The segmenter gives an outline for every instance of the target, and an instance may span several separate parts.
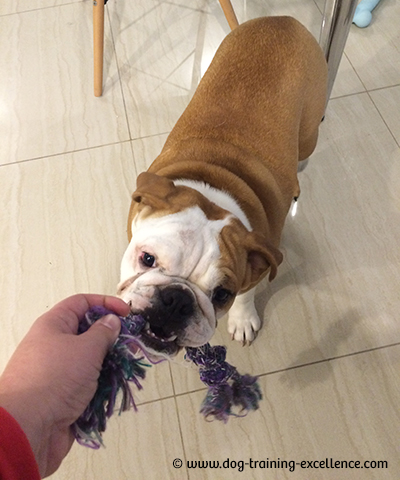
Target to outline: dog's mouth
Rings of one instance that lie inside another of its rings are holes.
[[[146,323],[139,335],[139,339],[145,348],[143,352],[152,356],[174,356],[185,346],[195,346],[204,344],[213,332],[212,318],[207,317],[198,301],[197,287],[192,287],[177,281],[171,282],[171,278],[167,277],[169,283],[160,285],[135,285],[134,289],[129,290],[126,295],[122,297],[129,305],[133,314],[140,315]]]
[[[153,354],[157,355],[158,354],[173,356],[177,354],[182,347],[178,343],[178,335],[172,332],[167,336],[160,327],[155,326],[151,326],[148,321],[140,334],[140,339],[144,344],[147,347],[151,350]]]

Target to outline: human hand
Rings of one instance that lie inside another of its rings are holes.
[[[104,357],[117,338],[120,330],[120,322],[116,316],[109,315],[98,321],[85,333],[77,335],[79,321],[91,306],[101,305],[121,316],[126,316],[129,312],[129,306],[119,299],[109,296],[80,294],[67,298],[37,319],[14,353],[0,379],[0,405],[8,411],[18,422],[28,437],[42,476],[47,476],[56,471],[73,444],[74,438],[70,427],[84,411],[95,393]]]

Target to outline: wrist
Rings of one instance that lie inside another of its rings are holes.
[[[7,381],[0,378],[0,406],[4,408],[16,421],[24,432],[29,442],[37,463],[40,470],[43,459],[43,450],[51,434],[49,426],[49,422],[46,422],[38,403],[34,392],[24,390],[23,388],[18,388],[14,385],[10,385]]]

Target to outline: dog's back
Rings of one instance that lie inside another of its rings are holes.
[[[262,154],[287,151],[287,142],[299,139],[301,144],[292,146],[296,151],[299,146],[298,160],[303,160],[311,154],[315,146],[318,127],[323,115],[326,99],[327,66],[322,51],[314,37],[296,20],[290,17],[265,17],[248,21],[229,34],[222,43],[188,107],[176,125],[166,145],[178,141],[183,137],[214,138],[242,146],[246,146],[252,151]],[[298,129],[299,135],[292,135]]]
[[[273,280],[283,256],[278,249],[283,225],[293,196],[298,195],[297,163],[313,150],[325,104],[326,64],[321,50],[312,35],[294,19],[282,17],[253,20],[237,28],[224,40],[189,105],[170,134],[162,151],[146,172],[139,176],[130,211],[129,227],[133,233],[121,267],[122,292],[127,302],[141,296],[152,305],[163,297],[154,293],[171,283],[174,290],[178,289],[189,295],[191,311],[185,308],[178,324],[166,324],[157,346],[164,349],[173,333],[172,347],[203,344],[214,331],[216,320],[231,307],[228,329],[235,340],[251,342],[261,325],[254,303],[255,285],[269,273],[269,279]],[[154,335],[160,332],[160,321],[168,305],[164,302],[156,312],[147,341],[154,343]],[[168,300],[173,318],[176,304]],[[142,261],[149,256],[151,265]]]
[[[307,158],[315,148],[319,127],[324,111],[326,99],[327,67],[323,53],[316,40],[307,29],[292,17],[264,17],[244,23],[228,35],[222,43],[190,102],[170,134],[162,151],[150,167],[149,171],[173,179],[180,178],[203,181],[218,189],[229,192],[239,201],[253,228],[259,230],[270,239],[274,245],[278,245],[285,218],[293,198],[299,195],[297,172],[298,161]]]

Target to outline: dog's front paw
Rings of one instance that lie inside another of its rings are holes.
[[[254,307],[253,306],[253,311],[247,311],[244,315],[234,311],[230,312],[228,320],[228,331],[231,335],[233,339],[238,341],[245,345],[246,343],[251,344],[255,338],[261,326],[261,322],[259,317]]]

